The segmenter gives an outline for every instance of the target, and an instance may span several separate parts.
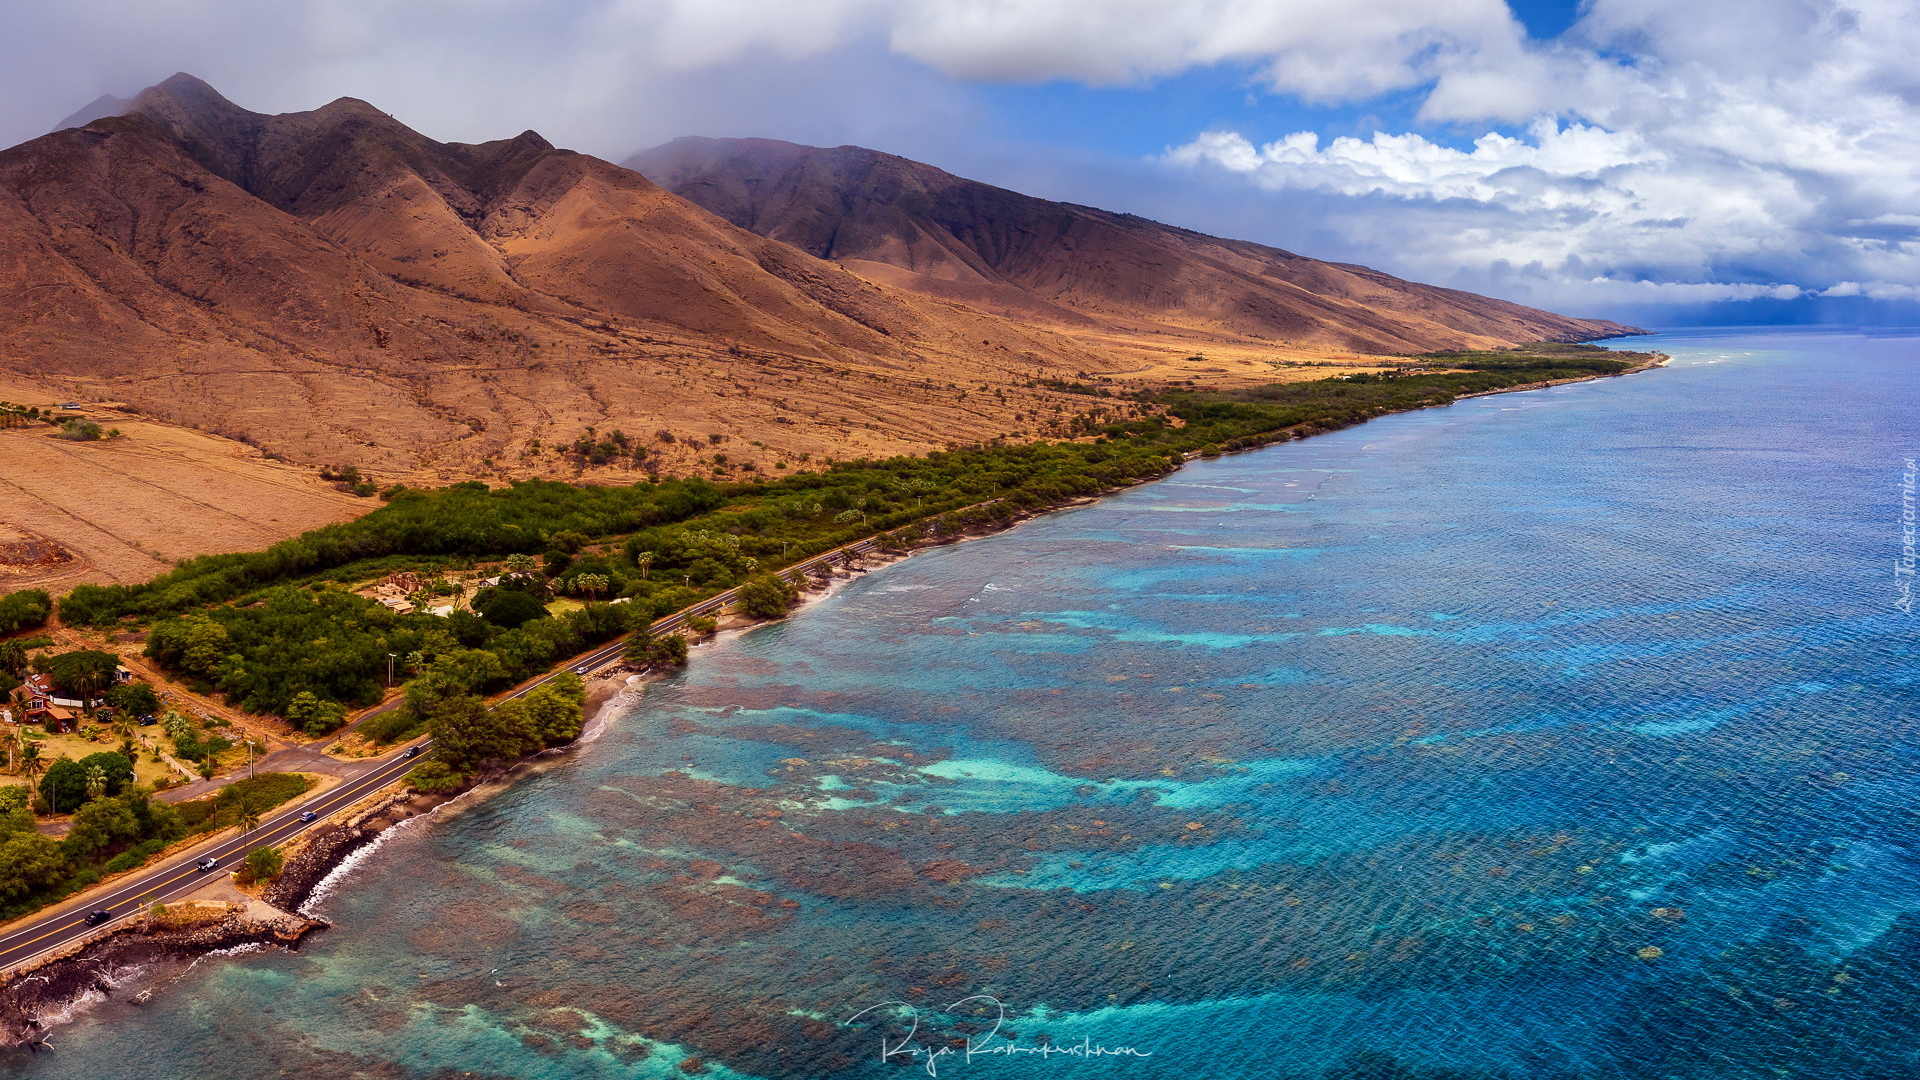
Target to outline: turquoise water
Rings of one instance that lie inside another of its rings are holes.
[[[263,953],[139,976],[168,983],[151,1006],[98,1005],[52,1035],[56,1052],[0,1065],[23,1077],[871,1077],[885,1036],[899,1063],[951,1076],[1280,1077],[1304,1080],[1920,1076],[1920,853],[1916,853],[1915,621],[1894,606],[1901,465],[1914,452],[1918,337],[1706,331],[1656,339],[1677,360],[1657,373],[1462,403],[1188,468],[1167,481],[864,576],[792,621],[724,640],[573,754],[498,796],[395,834],[318,906],[340,924],[295,954]],[[1106,1049],[1104,1059],[1024,1053],[1046,1046]]]

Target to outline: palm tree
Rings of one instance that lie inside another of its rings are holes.
[[[250,797],[243,793],[236,800],[237,821],[243,833],[251,831],[260,824],[260,816]]]
[[[89,799],[100,799],[105,793],[107,782],[103,769],[98,765],[92,765],[87,768],[85,775],[85,786]]]
[[[15,772],[17,768],[16,759],[22,740],[18,732],[10,730],[0,734],[0,744],[4,745],[7,751],[8,761],[7,769],[9,773]]]
[[[20,765],[21,771],[26,777],[30,795],[34,788],[36,778],[46,770],[47,762],[42,758],[39,743],[35,740],[28,739],[21,750]]]
[[[647,580],[651,564],[654,560],[655,556],[653,552],[640,552],[635,557],[636,565],[642,576],[643,580]]]
[[[518,575],[530,574],[536,566],[532,557],[523,553],[516,553],[508,556],[505,562],[505,569],[510,573]]]
[[[72,674],[67,680],[66,688],[80,696],[84,708],[90,708],[95,694],[104,688],[111,678],[110,674],[103,673],[90,668]]]

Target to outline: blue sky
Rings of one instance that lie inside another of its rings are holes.
[[[180,69],[202,76],[243,106],[269,112],[312,108],[342,95],[369,99],[434,138],[476,142],[536,128],[557,143],[615,159],[679,135],[756,136],[872,146],[1037,195],[1097,205],[1561,310],[1660,321],[1829,316],[1883,318],[1920,300],[1920,24],[1916,0],[1420,0],[612,0],[490,0],[484,5],[376,0],[74,0],[0,8],[0,142],[30,139],[100,93],[129,94]]]

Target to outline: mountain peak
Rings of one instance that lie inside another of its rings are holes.
[[[166,110],[169,106],[200,111],[236,112],[241,110],[208,83],[188,73],[180,72],[138,93],[133,100],[130,110]]]

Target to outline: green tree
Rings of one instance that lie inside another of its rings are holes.
[[[527,726],[535,742],[528,750],[559,745],[579,737],[583,722],[582,712],[586,698],[584,682],[569,671],[560,675],[524,696],[520,701],[528,722]]]
[[[318,736],[323,735],[339,727],[345,720],[345,708],[334,702],[321,699],[309,691],[301,691],[292,698],[285,711],[285,719],[309,735]]]
[[[126,715],[133,716],[155,715],[161,710],[161,702],[151,685],[145,683],[126,683],[109,688],[103,696],[106,703]]]
[[[149,634],[145,655],[165,665],[210,679],[217,675],[222,662],[232,651],[233,641],[225,626],[208,616],[195,614],[178,619],[163,620],[155,624]]]
[[[260,814],[252,798],[242,790],[234,800],[234,819],[242,833],[249,832],[258,827],[260,820]]]
[[[94,796],[90,794],[90,780],[93,772],[98,770],[101,794],[117,795],[133,781],[133,768],[127,758],[115,751],[102,751],[76,761],[62,756],[48,767],[39,785],[40,794],[55,811],[74,811]]]
[[[623,659],[630,663],[645,664],[651,661],[654,641],[650,626],[643,620],[632,631],[625,645]]]
[[[66,878],[72,870],[59,842],[33,831],[13,833],[0,843],[0,900],[11,901],[39,889],[46,888]]]
[[[465,783],[466,777],[438,758],[428,757],[408,773],[406,779],[417,790],[430,793],[455,790]]]
[[[595,573],[578,575],[574,580],[575,589],[585,595],[590,602],[608,589],[610,583],[607,576]]]
[[[747,614],[759,618],[776,618],[784,615],[798,594],[796,589],[784,579],[774,574],[768,573],[754,576],[741,586],[737,595],[740,609]]]
[[[20,770],[29,786],[33,785],[36,778],[42,775],[46,770],[48,765],[43,756],[40,743],[34,739],[23,739],[20,755]]]
[[[516,629],[531,621],[548,617],[548,610],[539,600],[526,592],[516,589],[491,588],[480,590],[471,601],[472,608],[489,622],[507,629]]]
[[[278,847],[264,846],[250,851],[243,862],[249,878],[253,882],[264,882],[273,880],[279,876],[284,866],[284,855]]]
[[[85,790],[89,801],[95,801],[101,799],[106,792],[107,780],[104,770],[98,764],[85,767]]]
[[[456,772],[470,775],[487,765],[509,762],[518,758],[523,748],[517,733],[508,724],[491,716],[483,700],[465,692],[451,695],[436,704],[429,716],[429,727],[435,743],[433,754]]]
[[[667,634],[653,639],[650,645],[648,659],[650,663],[672,667],[686,664],[688,657],[688,644],[686,638],[679,634]]]
[[[114,654],[98,650],[77,650],[51,656],[47,663],[48,673],[55,684],[89,702],[95,694],[114,683],[120,660]]]
[[[21,630],[42,625],[52,613],[52,600],[45,590],[29,589],[0,596],[0,635],[11,634]]]
[[[84,859],[112,845],[139,839],[143,832],[142,822],[126,798],[101,798],[88,803],[75,811],[72,825],[64,842],[67,854],[74,859]]]

